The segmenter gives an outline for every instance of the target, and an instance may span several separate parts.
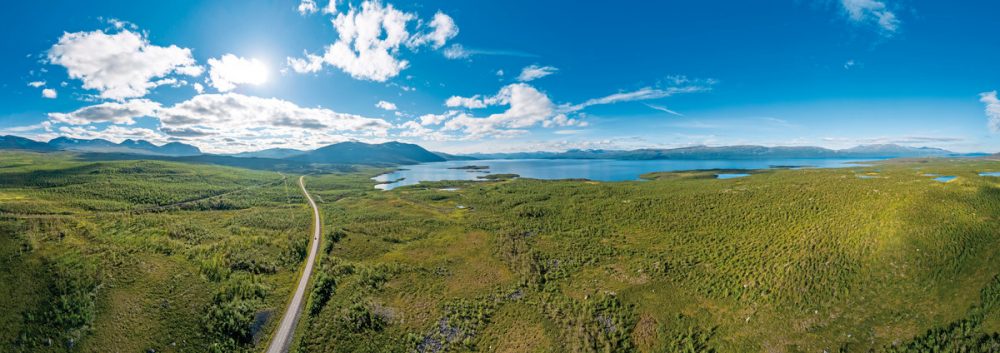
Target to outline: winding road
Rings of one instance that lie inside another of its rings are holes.
[[[316,256],[319,246],[321,230],[321,225],[318,207],[304,186],[304,175],[299,178],[299,184],[313,211],[314,226],[313,227],[313,237],[304,269],[303,270],[298,285],[282,319],[279,326],[275,332],[266,351],[268,353],[287,353],[294,334],[294,330],[300,316],[305,294],[315,262]]]

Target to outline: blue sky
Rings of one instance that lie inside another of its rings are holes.
[[[1000,40],[992,34],[1000,4],[986,1],[961,2],[880,0],[701,1],[634,2],[616,5],[526,1],[335,1],[220,1],[103,1],[96,4],[76,1],[17,2],[0,16],[7,37],[0,44],[0,132],[45,140],[58,136],[111,139],[140,138],[159,143],[181,140],[211,152],[232,152],[276,147],[309,148],[345,140],[376,142],[400,139],[446,153],[750,144],[777,145],[815,145],[836,148],[875,143],[942,147],[957,151],[1000,151],[1000,103],[994,91],[1000,87]]]

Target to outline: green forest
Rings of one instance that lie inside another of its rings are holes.
[[[631,182],[547,181],[507,176],[478,181],[432,182],[380,192],[370,178],[386,170],[367,168],[305,176],[306,185],[319,207],[324,228],[319,259],[292,347],[293,352],[996,352],[1000,344],[1000,178],[979,176],[979,172],[1000,171],[1000,161],[933,158],[889,161],[838,169],[780,169],[753,171],[745,178],[718,180],[715,171],[653,173]],[[71,153],[0,152],[0,286],[9,299],[0,302],[0,351],[29,352],[145,352],[262,352],[286,305],[307,250],[312,214],[292,174],[170,161],[78,159]],[[935,181],[929,174],[957,176],[948,183]]]

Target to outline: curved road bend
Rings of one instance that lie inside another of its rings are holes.
[[[316,254],[318,250],[321,231],[321,226],[318,208],[304,186],[304,175],[299,178],[299,184],[313,211],[314,226],[313,227],[313,237],[304,269],[300,278],[298,285],[282,319],[267,349],[266,353],[284,353],[288,351],[293,337],[295,327],[301,313],[302,306],[304,302],[304,297],[315,262]]]

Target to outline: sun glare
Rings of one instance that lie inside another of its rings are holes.
[[[221,92],[229,91],[235,89],[237,85],[260,85],[266,83],[269,77],[269,67],[261,60],[254,58],[244,58],[231,54],[227,54],[218,59],[209,59],[209,70],[210,84],[215,87]]]
[[[235,82],[240,82],[248,84],[258,85],[266,83],[269,77],[269,68],[265,63],[255,58],[250,58],[252,59],[242,61],[239,65],[235,65],[233,75]]]

